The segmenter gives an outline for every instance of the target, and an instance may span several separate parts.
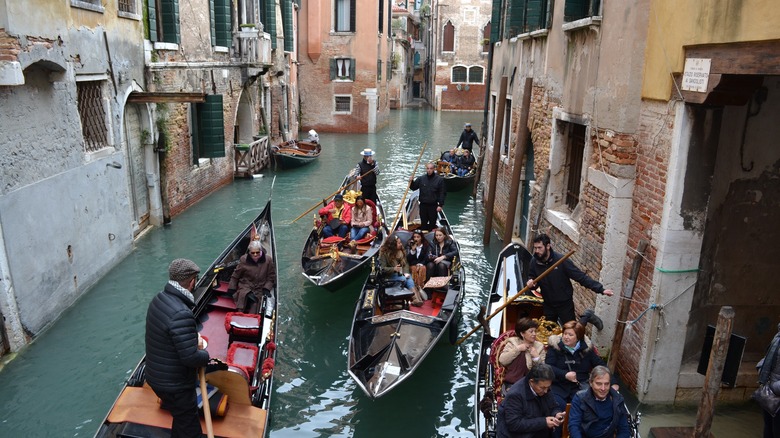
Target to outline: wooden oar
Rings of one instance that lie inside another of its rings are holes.
[[[354,184],[360,180],[356,179],[346,185],[341,187],[337,190],[331,194],[323,199],[329,199],[334,196],[338,193]],[[301,218],[316,208],[321,204],[318,202],[313,206],[309,209],[296,218],[290,222],[290,224],[294,223]],[[370,170],[364,174],[360,175],[360,179],[361,178],[376,170],[376,166],[375,168]]]
[[[506,267],[506,263],[507,259],[506,256],[503,260],[503,267],[502,265],[503,277],[502,283],[503,285],[503,298],[505,303],[507,301],[508,291],[508,286],[506,276],[507,276]],[[504,312],[502,316],[502,328],[505,329],[506,327],[506,322],[507,312]]]
[[[528,291],[532,287],[527,285],[516,294],[507,300],[498,308],[484,320],[488,321],[509,305],[516,299]],[[572,255],[576,252],[572,250],[557,261],[539,276],[534,279],[535,284],[536,284]],[[470,332],[456,342],[456,345],[459,345],[478,330],[478,329],[484,325],[481,323],[473,328]]]
[[[206,381],[205,376],[205,368],[199,368],[199,375],[201,392],[201,396],[205,421],[207,430],[207,434],[208,438],[214,438],[214,435],[212,421],[210,410],[210,406],[208,397]]]
[[[399,206],[397,213],[390,229],[391,231],[395,229],[401,212],[404,207],[405,200],[409,190],[411,184],[407,184],[407,187],[405,191]],[[419,164],[424,152],[427,147],[427,140],[423,146],[421,150],[416,163],[412,172],[411,178],[413,178],[416,173]]]

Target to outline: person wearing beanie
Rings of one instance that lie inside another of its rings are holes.
[[[161,407],[170,411],[173,418],[171,436],[176,437],[202,436],[195,389],[197,385],[197,369],[206,366],[210,360],[202,339],[198,333],[196,320],[192,311],[195,301],[192,292],[197,284],[200,268],[189,259],[176,259],[169,265],[169,280],[162,291],[155,296],[148,307],[146,322],[145,344],[146,354],[146,381],[161,400]]]

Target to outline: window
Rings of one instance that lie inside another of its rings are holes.
[[[482,52],[484,53],[488,52],[491,45],[491,22],[488,22],[484,28],[483,31],[482,38],[483,36],[482,45]]]
[[[77,81],[77,105],[80,117],[82,128],[82,133],[84,140],[84,148],[87,153],[94,152],[109,146],[108,137],[108,120],[105,102],[103,95],[103,88],[105,81]]]
[[[149,37],[150,41],[157,42],[163,42],[179,44],[180,40],[180,30],[178,0],[148,0],[148,15]]]
[[[550,18],[551,0],[510,0],[507,6],[507,11],[504,28],[505,32],[505,37],[510,38],[520,34],[548,28]]]
[[[579,201],[580,188],[585,140],[586,126],[581,124],[564,122],[566,126],[564,132],[566,144],[566,166],[567,170],[566,185],[565,202],[568,208],[573,211],[577,205]]]
[[[446,52],[454,52],[454,25],[449,21],[444,25],[443,38],[443,43],[442,50]]]
[[[502,154],[508,157],[510,153],[510,140],[512,120],[512,99],[506,99],[504,117],[502,139]]]
[[[565,0],[564,13],[564,22],[575,21],[584,18],[601,14],[600,13],[600,0]]]
[[[102,13],[104,12],[104,8],[102,4],[102,0],[71,0],[70,2],[72,7],[80,8]]]
[[[217,158],[226,156],[225,147],[223,104],[223,95],[207,95],[205,102],[190,105],[191,115],[190,125],[192,144],[192,160],[193,164],[198,164],[200,158]]]
[[[463,83],[467,82],[467,68],[464,66],[455,66],[452,68],[452,72],[451,83]]]
[[[120,13],[131,14],[136,14],[136,0],[118,0],[118,10]]]
[[[330,80],[350,80],[354,81],[355,77],[355,60],[352,58],[332,58],[330,61]]]
[[[420,52],[416,51],[415,51],[413,59],[413,62],[415,67],[419,67],[420,65],[421,60],[421,56]]]
[[[339,113],[346,114],[351,113],[351,96],[342,96],[336,95],[338,96],[334,96],[334,109],[335,113]]]
[[[334,24],[334,30],[337,32],[355,32],[355,14],[356,0],[334,0],[335,9],[334,16],[335,17]]]
[[[385,33],[384,32],[384,0],[379,0],[378,13],[379,16],[378,21],[378,28],[379,34]],[[390,1],[392,0],[387,0]]]
[[[382,60],[377,60],[377,80],[378,82],[381,81],[382,77]]]
[[[468,83],[483,83],[483,75],[484,69],[480,66],[471,66],[468,71]]]
[[[213,46],[228,47],[232,46],[232,33],[231,10],[230,0],[211,0],[213,14],[211,18],[211,42]]]

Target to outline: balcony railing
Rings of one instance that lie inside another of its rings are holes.
[[[237,40],[237,52],[233,55],[240,62],[245,64],[264,65],[268,65],[272,64],[271,51],[271,39],[269,34],[258,30],[257,28],[246,27],[242,27],[241,30],[235,33]]]

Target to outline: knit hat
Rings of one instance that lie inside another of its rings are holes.
[[[169,278],[170,280],[179,282],[187,280],[199,274],[200,269],[193,261],[186,259],[180,258],[172,261],[169,267]]]
[[[334,201],[343,201],[343,195],[340,194],[336,194],[334,197]]]

